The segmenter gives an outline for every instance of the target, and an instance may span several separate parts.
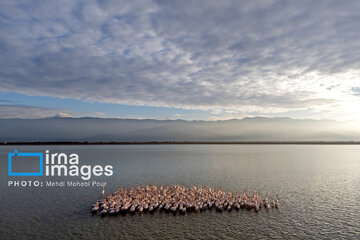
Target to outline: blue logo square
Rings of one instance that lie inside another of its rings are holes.
[[[17,149],[16,151],[15,149],[14,153],[8,153],[8,175],[11,176],[43,176],[43,153],[18,153]],[[39,157],[40,162],[39,171],[40,172],[12,172],[12,157],[16,157],[14,156],[25,157]]]

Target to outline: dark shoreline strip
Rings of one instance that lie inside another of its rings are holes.
[[[37,141],[35,142],[0,142],[0,145],[162,145],[160,144],[169,145],[187,145],[196,144],[207,145],[211,144],[224,145],[230,144],[234,145],[239,144],[237,145],[246,144],[256,144],[279,145],[359,145],[360,141],[229,141],[225,142],[217,141],[149,141],[141,142],[143,141],[133,142],[90,142],[86,141],[80,142],[65,141],[47,142],[43,142]]]

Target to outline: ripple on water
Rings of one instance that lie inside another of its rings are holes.
[[[35,238],[40,239],[67,239],[72,238],[95,239],[263,239],[271,238],[300,239],[356,239],[360,234],[360,207],[358,203],[360,198],[360,146],[332,145],[210,145],[149,146],[47,146],[46,148],[56,152],[75,152],[79,154],[82,164],[97,165],[101,156],[101,163],[113,165],[115,172],[114,176],[107,178],[100,177],[96,180],[107,182],[106,192],[114,192],[119,185],[156,184],[183,184],[188,186],[192,184],[222,187],[233,192],[242,191],[279,194],[281,207],[278,211],[260,211],[258,214],[252,211],[237,211],[218,213],[214,211],[207,211],[196,214],[176,215],[161,213],[101,218],[91,215],[88,208],[100,195],[101,188],[27,188],[23,189],[11,188],[1,183],[0,206],[0,235],[5,239]],[[44,151],[43,146],[21,146],[20,152]],[[4,156],[13,151],[13,146],[0,146],[0,156]],[[0,168],[0,181],[5,184],[8,180],[6,168]],[[0,161],[3,166],[7,166],[6,157],[1,157]]]

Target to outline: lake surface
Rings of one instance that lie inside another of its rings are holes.
[[[359,239],[360,233],[360,145],[354,145],[77,145],[67,146],[0,146],[1,171],[0,202],[0,239],[67,239],[71,238],[98,239],[256,239],[274,238],[297,239]],[[280,209],[262,210],[258,213],[246,210],[219,213],[214,210],[183,215],[175,215],[157,212],[104,218],[90,214],[89,208],[101,195],[101,187],[7,187],[8,180],[28,180],[51,181],[73,180],[81,181],[80,177],[25,177],[7,176],[8,154],[16,149],[20,152],[54,152],[77,153],[80,158],[80,164],[101,165],[113,165],[114,173],[111,177],[101,176],[90,179],[107,182],[106,193],[114,192],[121,185],[128,186],[138,184],[165,184],[204,185],[236,192],[245,189],[249,192],[267,193],[271,196],[280,195]]]

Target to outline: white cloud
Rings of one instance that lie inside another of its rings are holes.
[[[0,104],[0,113],[1,119],[23,118],[27,119],[31,119],[44,118],[57,116],[59,117],[63,117],[67,116],[69,117],[72,115],[68,112],[65,112],[65,110],[56,109],[44,108],[36,107],[32,106],[14,105],[8,105]]]
[[[360,118],[352,109],[359,103],[359,74],[360,60],[359,31],[360,25],[359,2],[317,1],[174,1],[167,2],[157,1],[102,1],[27,1],[20,3],[12,1],[1,1],[0,9],[0,90],[30,94],[72,98],[90,101],[118,103],[132,105],[161,106],[208,110],[215,115],[243,116],[249,115],[286,114],[295,111],[307,111],[310,117],[329,116],[336,118]]]
[[[48,108],[26,105],[22,105],[11,102],[12,103],[1,103],[4,102],[0,100],[0,118],[3,119],[21,118],[28,119],[34,119],[54,117],[85,117],[89,116],[98,117],[106,117],[104,113],[98,112],[72,112],[65,109]]]

